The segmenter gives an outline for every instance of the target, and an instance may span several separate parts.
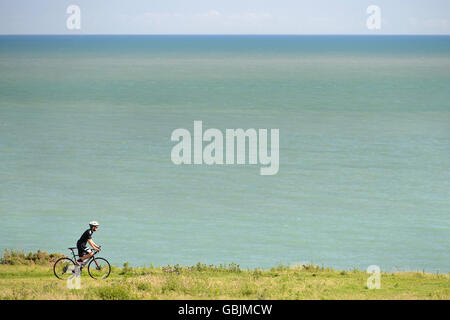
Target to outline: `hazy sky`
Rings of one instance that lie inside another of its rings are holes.
[[[309,0],[183,0],[64,0],[0,0],[0,34],[450,34],[450,0]],[[380,6],[382,22],[380,30],[369,30],[366,26],[367,15],[366,10],[369,5]],[[66,12],[68,5],[78,5],[81,10],[81,30],[69,30],[66,26],[66,21],[69,16]]]

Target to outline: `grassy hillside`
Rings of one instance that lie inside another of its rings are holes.
[[[66,282],[55,278],[51,265],[54,258],[44,258],[51,256],[41,252],[41,259],[26,259],[27,255],[15,253],[16,258],[12,259],[5,254],[0,263],[0,299],[171,299],[450,299],[450,274],[429,274],[421,272],[381,273],[381,290],[369,290],[366,286],[368,274],[359,270],[347,271],[338,271],[314,266],[290,267],[281,266],[267,270],[241,270],[238,265],[233,264],[226,266],[208,266],[199,264],[191,267],[170,266],[160,267],[132,268],[125,264],[122,268],[113,267],[110,278],[103,280],[92,280],[84,269],[81,281],[81,289],[68,289]]]

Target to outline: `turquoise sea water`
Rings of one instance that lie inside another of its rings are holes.
[[[98,220],[102,226],[93,239],[104,246],[103,255],[119,266],[127,260],[133,265],[156,264],[237,263],[245,267],[262,267],[309,262],[339,268],[365,268],[374,264],[385,270],[405,270],[450,271],[450,37],[385,36],[47,36],[2,36],[0,42],[0,249],[13,248],[63,252],[76,241],[91,220]],[[177,128],[193,129],[193,120],[202,120],[205,128],[280,128],[280,170],[276,176],[259,176],[259,166],[175,166],[170,159],[172,131]]]

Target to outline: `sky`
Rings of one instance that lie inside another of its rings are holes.
[[[268,0],[121,0],[0,0],[0,34],[446,34],[450,34],[450,0]],[[371,4],[380,7],[381,24],[379,29],[368,29],[366,22],[370,15],[366,11]],[[71,15],[66,12],[69,5],[77,5],[80,10],[80,29],[69,29],[66,22]]]

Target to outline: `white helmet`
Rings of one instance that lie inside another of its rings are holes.
[[[99,226],[99,223],[96,221],[91,221],[89,224],[90,227],[97,226]]]

